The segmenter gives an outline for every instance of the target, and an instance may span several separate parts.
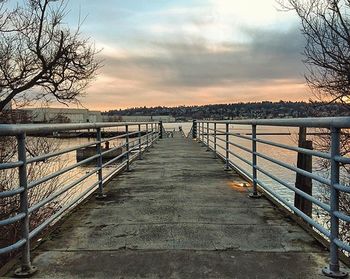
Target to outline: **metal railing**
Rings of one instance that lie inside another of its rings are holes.
[[[16,140],[18,160],[0,163],[0,171],[17,170],[19,183],[17,187],[0,191],[0,199],[19,197],[20,209],[14,214],[0,221],[0,226],[5,226],[20,222],[21,232],[21,237],[15,242],[0,248],[0,255],[20,250],[22,251],[21,268],[15,272],[20,276],[29,276],[37,270],[31,265],[30,241],[56,220],[92,193],[97,190],[96,198],[101,199],[105,198],[104,185],[110,178],[124,170],[130,170],[130,165],[133,160],[142,159],[142,153],[150,148],[163,134],[163,127],[161,122],[142,122],[120,123],[115,123],[56,124],[34,124],[0,125],[0,136],[1,144],[6,144],[7,136]],[[27,144],[28,135],[42,132],[49,133],[68,131],[81,131],[83,130],[94,131],[96,137],[93,141],[38,156],[32,156],[28,153]],[[29,180],[27,170],[28,165],[40,162],[83,149],[89,147],[95,150],[92,155],[75,163],[32,181]],[[88,163],[95,165],[95,167],[90,167],[85,174],[54,191],[48,196],[34,204],[29,204],[28,195],[31,190],[38,187],[53,179],[61,176]],[[77,187],[82,187],[81,184],[92,178],[95,173],[96,179],[87,187],[83,187],[75,197],[34,228],[30,228],[30,216],[38,210],[55,201],[59,201],[63,194]],[[102,138],[103,129],[112,129],[114,128],[123,129],[123,132],[108,138]],[[118,140],[121,144],[104,150],[101,144]],[[105,160],[106,156],[117,150],[121,151],[119,155]]]
[[[339,210],[339,197],[341,192],[350,194],[350,186],[342,184],[340,180],[340,165],[350,164],[350,158],[340,155],[340,138],[342,129],[350,129],[350,117],[335,117],[333,118],[278,119],[258,120],[212,121],[195,120],[191,130],[192,136],[213,152],[224,160],[226,170],[233,169],[251,181],[253,189],[249,197],[256,198],[260,196],[258,187],[267,193],[280,203],[300,217],[329,240],[330,259],[329,266],[322,269],[325,276],[343,278],[348,274],[341,269],[339,263],[339,250],[350,252],[349,244],[342,241],[339,236],[339,221],[350,223],[350,216]],[[322,152],[272,141],[258,137],[257,128],[261,126],[270,126],[320,128],[329,129],[330,133],[329,152]],[[257,151],[258,144],[295,152],[328,160],[330,168],[330,177],[326,178],[316,173],[310,172]],[[307,193],[292,185],[265,168],[263,164],[259,164],[258,157],[276,166],[283,168],[327,186],[330,191],[329,204],[315,196]],[[314,205],[319,207],[329,214],[330,227],[327,228],[295,206],[259,177],[259,173],[293,192]],[[247,127],[242,124],[251,129],[248,133],[232,132],[237,127]],[[241,155],[233,151],[234,149],[243,151],[250,156]],[[238,140],[251,142],[248,147],[240,144]],[[248,166],[242,168],[242,164]],[[219,148],[222,152],[218,152]]]

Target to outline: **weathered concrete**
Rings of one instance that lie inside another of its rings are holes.
[[[162,139],[142,161],[137,161],[133,166],[133,172],[127,172],[113,179],[106,188],[108,198],[102,202],[92,199],[73,213],[54,234],[35,251],[34,264],[41,270],[34,278],[324,278],[321,274],[321,267],[327,263],[327,254],[317,242],[265,199],[249,199],[246,192],[250,190],[241,186],[242,179],[233,172],[225,172],[221,161],[213,159],[213,154],[194,142],[181,138],[177,133],[174,138]]]

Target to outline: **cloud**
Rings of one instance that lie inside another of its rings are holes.
[[[107,107],[114,103],[116,107],[124,107],[142,105],[163,105],[216,103],[221,102],[272,100],[286,99],[291,100],[299,100],[304,98],[305,92],[303,77],[304,67],[301,62],[301,54],[304,43],[302,36],[296,27],[286,31],[267,30],[255,28],[245,28],[241,30],[247,37],[246,42],[230,42],[214,44],[202,37],[185,37],[151,41],[147,42],[150,50],[143,54],[125,51],[120,56],[120,50],[107,49],[109,51],[102,53],[105,63],[105,67],[101,76],[92,87],[87,102],[100,102],[100,107]],[[103,95],[107,101],[103,102],[95,96]]]
[[[105,66],[97,80],[91,85],[83,102],[88,107],[110,108],[149,105],[201,104],[215,102],[222,102],[270,100],[299,100],[306,97],[303,76],[305,69],[300,59],[304,44],[303,38],[298,29],[295,15],[277,12],[275,0],[259,0],[247,2],[236,0],[185,0],[169,1],[107,0],[104,4],[94,1],[78,0],[70,2],[73,10],[79,10],[88,17],[83,26],[83,33],[95,39],[98,47],[104,48],[99,56],[104,60]],[[69,21],[74,22],[74,13]]]
[[[285,32],[277,32],[273,30],[250,29],[244,29],[249,41],[245,43],[236,43],[232,42],[212,45],[201,38],[191,39],[191,41],[182,40],[178,42],[172,41],[160,41],[152,42],[156,55],[105,56],[106,65],[105,74],[111,76],[117,76],[126,80],[136,79],[156,88],[191,87],[199,87],[223,85],[229,85],[235,83],[246,83],[269,82],[269,80],[288,79],[301,80],[304,69],[301,60],[301,54],[303,47],[303,39],[299,32],[296,28]]]

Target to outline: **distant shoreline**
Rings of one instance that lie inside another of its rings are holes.
[[[321,117],[340,116],[350,116],[350,104],[332,103],[331,104],[319,102],[312,103],[308,102],[293,102],[289,101],[271,102],[266,101],[264,102],[241,103],[225,104],[219,104],[196,106],[158,107],[138,107],[126,109],[110,110],[102,113],[102,115],[111,116],[147,116],[168,115],[176,118],[177,121],[187,121],[191,119],[214,119],[218,120],[229,119],[254,119],[258,118],[262,119],[279,118]]]

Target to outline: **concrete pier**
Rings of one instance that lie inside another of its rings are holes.
[[[34,252],[33,264],[40,270],[33,278],[326,278],[322,275],[321,268],[327,265],[327,253],[322,246],[300,227],[266,199],[250,199],[248,195],[251,188],[241,186],[244,181],[233,171],[224,171],[223,163],[200,145],[175,133],[174,137],[161,140],[150,152],[145,154],[144,159],[133,164],[131,172],[126,172],[114,178],[106,187],[107,198],[101,202],[92,198],[75,210],[54,233],[49,236]]]

